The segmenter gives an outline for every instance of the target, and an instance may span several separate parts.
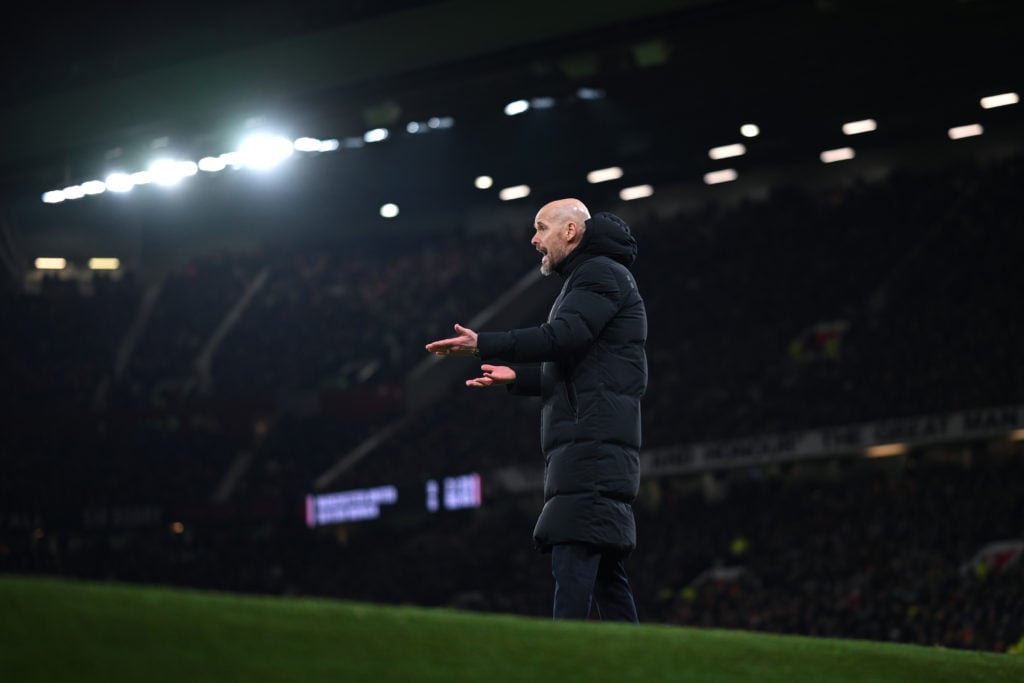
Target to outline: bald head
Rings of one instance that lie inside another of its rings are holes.
[[[535,235],[531,242],[543,256],[540,270],[546,275],[550,274],[555,266],[565,258],[581,242],[590,214],[585,205],[579,199],[567,198],[550,202],[541,208],[535,219]]]
[[[574,198],[565,198],[550,202],[542,207],[538,213],[536,220],[543,219],[550,224],[562,224],[570,222],[574,222],[578,225],[581,232],[585,229],[585,223],[590,217],[590,213],[582,201]]]

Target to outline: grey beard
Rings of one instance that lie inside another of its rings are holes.
[[[540,267],[540,272],[545,276],[550,276],[554,272],[552,268],[546,263],[542,263]]]

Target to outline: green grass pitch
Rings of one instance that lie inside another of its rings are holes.
[[[229,681],[252,682],[377,681],[664,681],[750,683],[1014,682],[1024,681],[1024,657],[862,641],[799,637],[724,630],[586,622],[553,622],[543,619],[459,612],[455,610],[384,606],[307,598],[268,597],[6,575],[0,577],[0,681],[84,682]]]

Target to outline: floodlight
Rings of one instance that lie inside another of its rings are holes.
[[[1014,92],[1005,93],[981,98],[980,103],[984,109],[988,109],[1016,104],[1019,102],[1018,94]]]
[[[105,181],[106,189],[111,192],[118,193],[128,192],[135,186],[131,175],[124,173],[117,172],[108,175]]]
[[[319,152],[322,143],[319,139],[308,137],[300,137],[294,141],[293,146],[296,151],[307,152]]]
[[[589,172],[586,178],[589,183],[594,184],[618,179],[622,177],[624,171],[619,167],[609,167],[607,168],[599,169]]]
[[[530,105],[528,101],[523,99],[520,99],[507,104],[504,109],[504,113],[508,116],[514,116],[525,112],[529,109]]]
[[[530,189],[529,186],[524,184],[505,188],[499,191],[499,198],[504,201],[508,201],[527,197],[530,193]]]
[[[149,170],[151,177],[151,181],[161,185],[170,186],[177,184],[182,178],[195,175],[198,170],[196,162],[165,159],[159,159],[150,164]],[[137,184],[143,184],[136,180],[133,173],[133,181]]]
[[[283,137],[259,134],[252,136],[243,141],[238,150],[241,155],[244,165],[250,167],[258,169],[269,169],[283,161],[293,154],[294,146],[291,140]]]
[[[105,192],[107,188],[104,182],[99,180],[91,180],[81,184],[83,192],[87,195],[96,195]]]
[[[734,181],[738,176],[737,172],[732,168],[706,173],[704,176],[704,182],[710,185]]]
[[[823,163],[832,163],[845,160],[853,159],[855,155],[854,150],[850,147],[845,147],[836,149],[828,150],[821,152],[820,158]]]
[[[877,128],[877,122],[873,119],[870,118],[861,120],[844,123],[842,126],[842,130],[845,135],[855,135],[875,131]]]
[[[92,270],[117,270],[120,266],[120,262],[118,258],[93,257],[88,260],[88,267]]]
[[[648,184],[640,185],[621,189],[619,195],[623,201],[629,201],[648,197],[652,195],[654,191],[652,186]]]
[[[35,259],[34,264],[37,270],[60,270],[65,268],[67,264],[66,259],[58,257],[40,257]]]
[[[979,124],[971,124],[950,128],[948,131],[948,135],[951,140],[956,140],[969,137],[980,136],[983,132],[983,127]]]
[[[711,159],[716,160],[740,156],[746,154],[746,149],[744,145],[740,143],[733,144],[716,147],[709,150],[708,155]]]
[[[203,157],[198,163],[199,170],[206,172],[218,172],[224,170],[227,165],[226,161],[220,157]]]
[[[150,171],[141,171],[130,174],[130,179],[133,185],[143,185],[151,183],[155,180],[153,173]]]

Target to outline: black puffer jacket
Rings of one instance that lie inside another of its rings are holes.
[[[546,323],[536,327],[478,335],[478,347],[483,358],[541,365],[516,366],[517,378],[511,389],[513,393],[542,396],[541,443],[545,458],[544,505],[534,531],[535,542],[543,551],[558,543],[584,543],[628,553],[637,543],[632,503],[638,493],[641,437],[641,399],[647,387],[646,348],[647,324],[644,304],[628,267],[636,257],[636,242],[627,224],[612,213],[598,213],[588,220],[582,241],[555,269],[565,282]]]

